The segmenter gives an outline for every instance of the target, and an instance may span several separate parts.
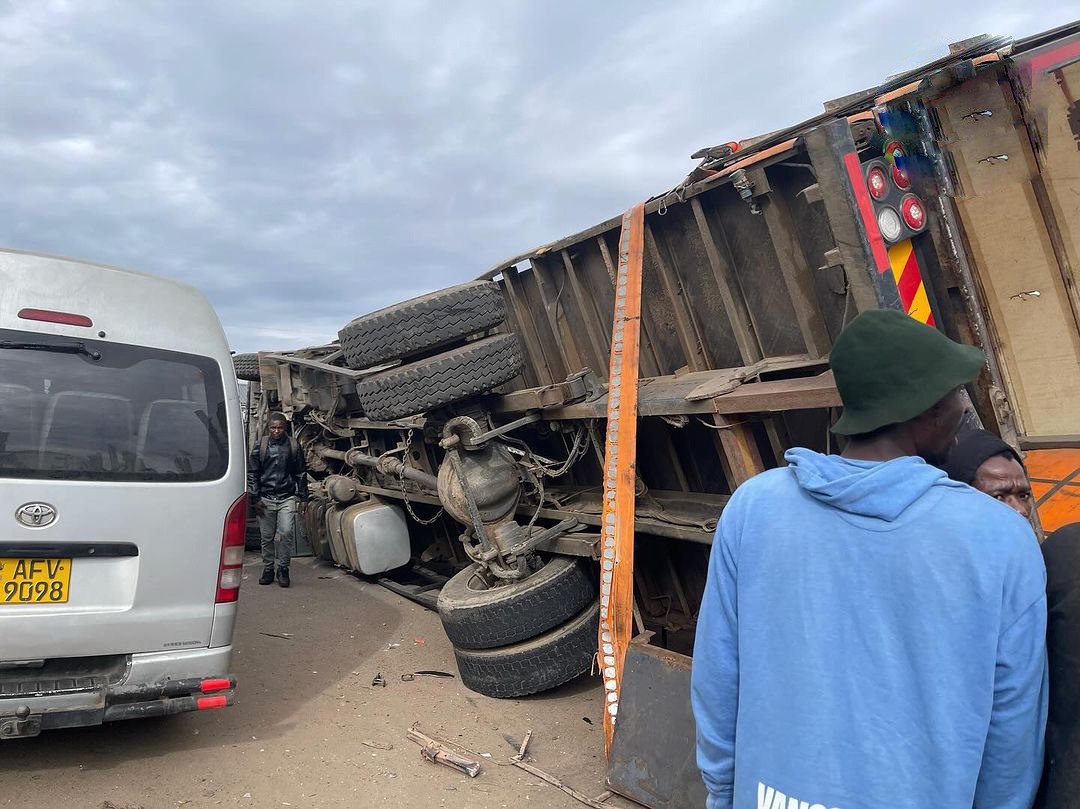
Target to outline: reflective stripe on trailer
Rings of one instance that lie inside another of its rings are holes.
[[[910,238],[889,247],[888,255],[893,277],[898,289],[902,306],[907,314],[916,320],[931,326],[936,326],[913,244]]]

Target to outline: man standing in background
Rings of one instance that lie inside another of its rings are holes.
[[[1026,470],[1018,452],[999,437],[985,430],[976,430],[963,434],[951,451],[943,467],[951,479],[967,484],[1007,505],[1026,519],[1030,519],[1034,511],[1034,501]]]
[[[287,420],[282,413],[272,413],[268,421],[268,436],[262,438],[253,449],[248,462],[248,489],[259,519],[263,568],[259,585],[270,585],[276,578],[280,587],[290,587],[289,569],[295,538],[295,523],[298,500],[306,502],[307,494],[306,468],[302,450],[294,439],[287,435]]]
[[[1041,545],[1047,572],[1047,649],[1049,664],[1049,705],[1046,736],[1046,766],[1035,809],[1073,809],[1080,793],[1080,704],[1080,522],[1059,528]],[[969,484],[979,491],[1004,503],[1027,520],[1033,515],[1034,503],[1026,470],[1018,452],[998,437],[986,431],[973,431],[962,436],[950,453],[945,469],[952,479]]]

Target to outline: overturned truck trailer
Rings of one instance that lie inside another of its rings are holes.
[[[1074,24],[1020,41],[983,37],[952,46],[947,57],[827,105],[825,114],[785,131],[701,151],[699,166],[677,187],[645,202],[641,220],[617,218],[499,264],[478,279],[360,317],[343,327],[335,344],[300,351],[237,358],[238,374],[252,380],[252,442],[269,410],[285,409],[308,460],[315,500],[306,517],[315,553],[366,574],[380,575],[411,562],[420,582],[384,579],[392,587],[438,607],[465,685],[487,695],[510,698],[546,690],[590,669],[598,652],[598,626],[623,614],[637,639],[628,648],[605,630],[598,653],[608,696],[613,787],[651,806],[691,805],[703,795],[692,763],[687,691],[689,660],[713,531],[730,493],[748,477],[781,464],[790,446],[836,450],[829,432],[839,401],[827,363],[831,343],[857,312],[894,307],[988,353],[986,370],[968,392],[979,421],[1026,451],[1030,469],[1046,471],[1039,514],[1046,529],[1074,519],[1080,487],[1080,297],[1080,111],[1080,25]],[[612,513],[629,501],[632,525],[616,567],[629,589],[612,601]],[[637,363],[636,412],[618,408],[623,356]],[[627,487],[616,485],[613,446],[637,448]],[[640,321],[624,315],[635,304],[634,239],[640,252]]]

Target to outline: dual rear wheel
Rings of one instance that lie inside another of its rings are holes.
[[[463,684],[476,692],[499,698],[524,696],[556,687],[589,670],[597,648],[599,609],[593,575],[576,558],[555,556],[545,559],[543,566],[522,581],[492,582],[475,564],[463,570],[443,586],[437,605],[445,632],[452,643]]]

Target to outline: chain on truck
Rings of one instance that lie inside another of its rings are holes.
[[[237,376],[250,380],[250,441],[257,440],[269,411],[284,409],[307,456],[315,497],[306,525],[316,555],[367,574],[439,611],[465,686],[493,697],[515,697],[549,689],[599,665],[605,680],[613,787],[651,806],[704,800],[693,763],[687,686],[694,627],[713,531],[731,491],[755,473],[784,464],[784,450],[796,444],[827,453],[839,399],[827,363],[831,343],[857,312],[894,307],[986,352],[988,366],[968,391],[977,421],[1027,452],[1044,529],[1069,521],[1080,489],[1080,293],[1080,153],[1080,25],[1073,24],[1022,40],[982,37],[952,45],[947,56],[827,105],[819,117],[760,138],[701,150],[695,170],[678,186],[645,202],[639,217],[619,217],[498,264],[479,279],[358,317],[343,327],[333,345],[236,357]],[[637,365],[636,410],[618,409],[623,358]],[[614,513],[628,502],[629,536],[616,534]],[[621,619],[635,637],[628,645],[606,630]],[[637,454],[617,468],[615,450]],[[411,579],[387,572],[411,564]]]

